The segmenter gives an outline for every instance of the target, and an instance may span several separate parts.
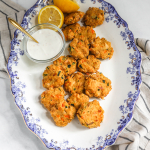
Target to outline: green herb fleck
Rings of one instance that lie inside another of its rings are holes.
[[[47,76],[49,74],[43,74],[43,76]]]
[[[79,67],[83,69],[81,64],[80,66],[79,64]]]
[[[107,54],[110,55],[110,53]]]
[[[63,76],[60,78],[63,79]]]
[[[49,69],[49,67],[46,68]]]
[[[74,106],[74,104],[71,104],[71,106]]]
[[[64,107],[67,108],[67,106]]]
[[[74,65],[76,63],[74,62],[71,64]]]
[[[72,52],[74,48],[75,47],[71,47],[69,44],[69,51]]]
[[[69,44],[69,50],[71,53],[71,46]]]
[[[107,86],[109,86],[109,83],[107,83]]]
[[[105,83],[105,80],[103,80],[103,83]]]
[[[72,67],[70,66],[72,65],[68,65],[68,68]]]
[[[64,56],[62,60],[66,60],[66,56],[65,58]]]
[[[60,75],[61,71],[59,71],[57,75],[58,77]]]
[[[97,90],[100,91],[100,89]]]
[[[93,19],[100,19],[96,16],[92,16]]]
[[[76,88],[72,89],[75,90],[76,90]]]

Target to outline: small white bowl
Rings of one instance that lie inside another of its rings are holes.
[[[65,38],[63,32],[56,26],[52,24],[46,23],[42,23],[44,24],[39,24],[34,26],[30,29],[28,31],[29,34],[31,35],[38,31],[39,30],[43,29],[47,29],[52,30],[58,33],[62,39],[63,42],[62,47],[57,55],[49,59],[43,60],[39,60],[32,58],[28,52],[27,48],[27,44],[29,37],[25,35],[23,41],[23,50],[24,50],[27,57],[34,62],[39,63],[43,63],[52,62],[58,58],[60,57],[60,56],[63,52],[65,48]]]

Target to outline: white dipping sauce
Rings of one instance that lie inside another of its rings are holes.
[[[63,42],[61,36],[56,32],[52,30],[48,29],[42,29],[40,30],[39,30],[33,34],[32,35],[39,43],[34,42],[32,39],[29,39],[27,43],[27,50],[30,56],[35,59],[40,60],[44,60],[49,59],[57,55],[60,51],[63,45]]]

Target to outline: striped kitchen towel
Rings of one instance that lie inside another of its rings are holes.
[[[20,23],[22,23],[21,22],[23,18],[24,12],[25,14],[25,9],[19,5],[9,0],[0,0],[0,77],[7,78],[8,78],[7,69],[6,70],[7,60],[9,56],[10,50],[10,41],[12,40],[14,32],[16,29],[8,22],[7,18],[10,17]]]
[[[141,92],[134,109],[133,118],[129,125],[127,126],[119,136],[114,145],[106,149],[109,150],[139,150],[137,149],[144,150],[150,150],[150,94],[150,42],[149,40],[141,39],[135,39],[135,42],[142,56],[142,62],[141,69],[142,79]],[[10,42],[13,37],[13,32],[14,34],[15,29],[12,25],[8,23],[7,18],[10,17],[17,21],[17,22],[21,23],[21,21],[25,12],[25,9],[9,0],[0,0],[0,77],[7,78],[8,78],[6,66],[10,51]]]

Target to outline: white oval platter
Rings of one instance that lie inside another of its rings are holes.
[[[11,51],[7,67],[11,81],[11,89],[15,99],[15,102],[21,112],[26,125],[34,133],[38,136],[47,148],[62,149],[89,149],[93,150],[97,149],[102,150],[109,146],[113,145],[120,132],[125,128],[132,118],[135,103],[138,98],[140,92],[139,88],[141,83],[141,75],[140,70],[141,60],[141,56],[134,42],[134,38],[132,33],[129,29],[127,24],[118,14],[114,7],[110,4],[102,0],[80,0],[79,3],[81,11],[85,12],[90,7],[98,7],[105,11],[105,20],[103,24],[95,29],[97,36],[103,37],[112,43],[114,50],[114,55],[111,60],[102,60],[99,72],[101,72],[112,81],[112,90],[104,100],[99,100],[101,105],[105,111],[104,115],[104,119],[99,128],[89,129],[81,126],[77,118],[76,118],[69,124],[65,127],[62,128],[55,125],[48,111],[40,104],[40,94],[45,90],[42,86],[42,73],[48,64],[37,64],[29,60],[24,53],[22,46],[22,40],[24,35],[18,30],[15,31],[13,39],[11,43]],[[36,24],[38,13],[41,8],[49,4],[49,0],[38,0],[36,4],[25,13],[21,26],[27,30]],[[67,42],[64,55],[68,54],[67,50],[68,44]]]

